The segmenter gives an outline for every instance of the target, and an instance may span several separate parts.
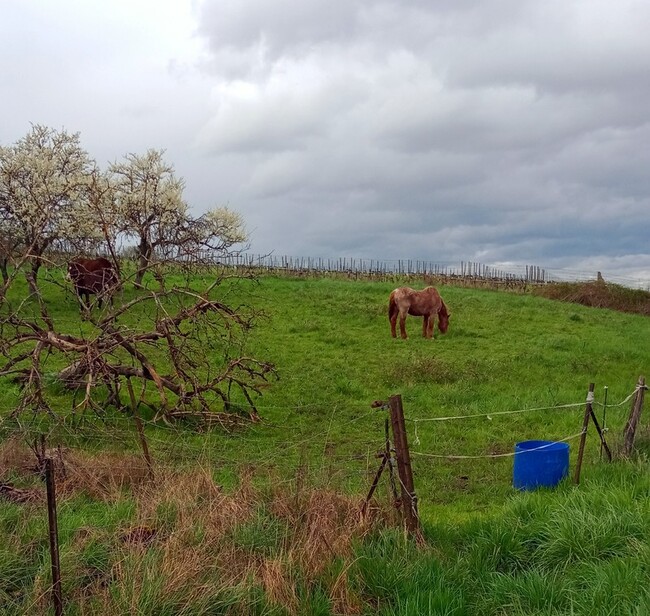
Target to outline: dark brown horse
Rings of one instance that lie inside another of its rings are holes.
[[[447,308],[435,287],[428,287],[420,292],[408,287],[401,287],[392,291],[389,298],[389,316],[392,337],[396,337],[396,324],[399,316],[401,338],[407,339],[405,324],[407,314],[423,317],[423,337],[432,338],[433,334],[435,314],[438,316],[438,328],[441,333],[446,333],[449,322],[449,314]]]
[[[81,304],[90,309],[90,294],[96,295],[98,299],[98,306],[101,307],[103,297],[108,296],[113,304],[112,294],[119,285],[119,279],[115,268],[111,262],[105,258],[101,257],[94,259],[76,258],[69,262],[67,278],[72,281]]]

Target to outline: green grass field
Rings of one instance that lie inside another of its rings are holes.
[[[409,340],[391,339],[386,312],[391,283],[264,277],[257,281],[229,281],[217,290],[220,298],[232,305],[249,305],[264,311],[246,340],[249,354],[275,364],[279,376],[256,402],[263,422],[230,432],[187,425],[145,425],[157,479],[152,486],[145,480],[133,421],[116,409],[107,408],[104,417],[87,416],[80,424],[27,419],[3,422],[2,477],[26,488],[40,484],[24,470],[24,441],[47,429],[50,446],[61,444],[70,450],[59,510],[66,613],[223,614],[646,614],[650,609],[646,580],[650,569],[650,524],[647,421],[638,433],[638,455],[633,461],[602,462],[596,432],[590,427],[580,487],[566,482],[556,489],[520,494],[512,488],[512,457],[506,456],[519,440],[573,438],[580,432],[588,384],[596,383],[596,413],[601,419],[607,386],[607,439],[616,451],[631,404],[624,401],[634,389],[638,376],[647,373],[650,322],[646,317],[548,300],[537,296],[446,286],[439,289],[452,314],[448,333],[427,341],[421,337],[421,319],[408,318]],[[0,614],[47,613],[49,573],[45,508],[40,504],[0,503],[0,527],[5,537],[0,552]],[[395,527],[386,477],[377,490],[372,523],[359,521],[356,512],[379,463],[374,454],[383,447],[385,412],[369,406],[394,394],[402,394],[426,546],[415,546]],[[55,285],[44,294],[57,323],[72,333],[93,328],[80,320],[76,303]],[[54,409],[63,416],[69,412],[72,397],[52,380],[49,391]],[[116,539],[132,528],[151,528],[156,540],[145,545]],[[0,393],[2,416],[6,417],[20,395],[17,386],[6,381]],[[578,440],[569,440],[573,471]],[[435,421],[431,419],[468,415],[472,418]],[[51,374],[63,367],[52,357]],[[138,293],[127,287],[124,300]]]

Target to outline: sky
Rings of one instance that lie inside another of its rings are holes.
[[[650,1],[641,0],[344,0],[63,0],[0,0],[0,144],[7,146],[27,134],[32,123],[80,133],[82,145],[102,168],[128,154],[159,148],[186,184],[185,199],[196,214],[225,204],[245,217],[252,253],[328,258],[417,259],[447,264],[470,261],[503,267],[532,264],[569,276],[596,276],[650,286]]]

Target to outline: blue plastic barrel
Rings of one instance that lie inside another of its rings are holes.
[[[531,490],[541,487],[554,487],[564,478],[568,475],[569,463],[569,443],[538,440],[530,440],[517,443],[515,447],[515,452],[513,470],[513,484],[515,488],[522,490]]]

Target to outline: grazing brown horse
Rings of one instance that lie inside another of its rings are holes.
[[[420,292],[408,287],[401,287],[392,291],[389,298],[389,316],[392,337],[396,337],[396,324],[399,315],[401,338],[407,339],[405,324],[407,314],[423,317],[423,336],[427,338],[433,338],[434,321],[436,313],[438,317],[438,327],[441,333],[446,333],[449,322],[449,314],[445,305],[437,290],[433,287],[428,287]]]
[[[98,299],[98,305],[101,309],[103,296],[108,295],[112,305],[113,301],[112,293],[119,285],[119,279],[115,268],[111,262],[105,258],[101,257],[94,259],[76,258],[69,262],[67,278],[72,281],[81,304],[90,309],[90,295],[95,294]]]

